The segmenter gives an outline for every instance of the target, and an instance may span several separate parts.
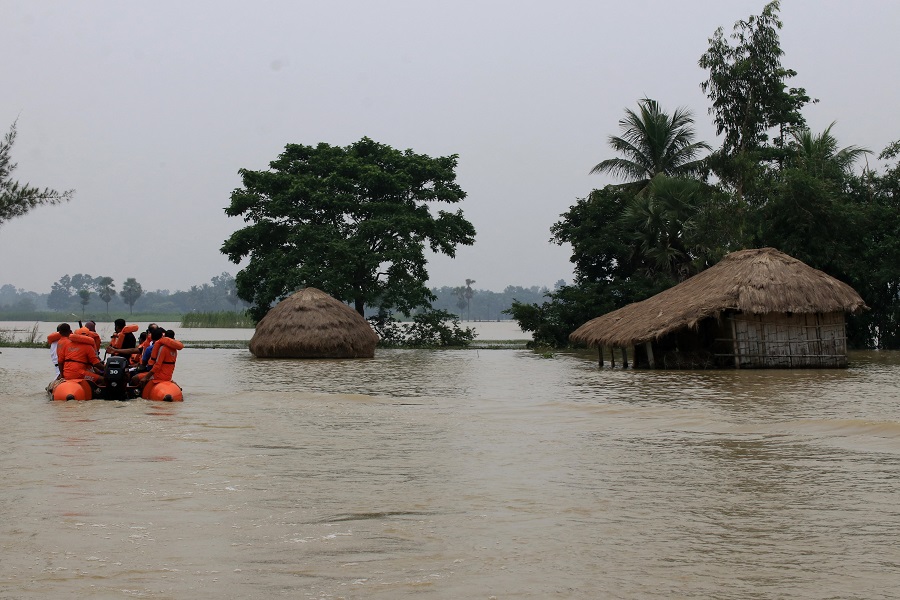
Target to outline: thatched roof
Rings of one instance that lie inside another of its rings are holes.
[[[634,303],[587,322],[568,336],[572,342],[595,346],[627,346],[654,340],[682,328],[696,328],[699,322],[727,310],[756,314],[781,313],[804,313],[859,312],[868,308],[859,294],[848,285],[773,248],[743,250],[726,255],[719,263],[675,286],[641,302]]]
[[[258,324],[248,347],[256,357],[269,358],[373,358],[378,338],[366,320],[350,307],[316,288],[305,288],[283,300],[270,310]]]

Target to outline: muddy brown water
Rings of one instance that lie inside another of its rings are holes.
[[[0,473],[0,598],[193,598],[897,598],[900,585],[900,353],[855,353],[847,370],[660,372],[597,368],[594,354],[556,354],[548,359],[525,350],[381,351],[370,361],[270,361],[254,359],[246,350],[186,350],[180,354],[176,378],[185,389],[185,403],[117,402],[48,402],[42,390],[51,377],[46,351],[3,348],[0,357]]]

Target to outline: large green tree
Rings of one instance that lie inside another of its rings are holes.
[[[753,183],[761,181],[761,170],[768,161],[779,163],[786,154],[784,147],[789,131],[803,128],[806,124],[800,109],[811,101],[804,88],[790,88],[786,82],[797,75],[796,71],[782,67],[781,59],[784,53],[780,45],[779,30],[783,27],[778,15],[780,3],[774,0],[766,5],[761,13],[736,22],[729,40],[720,26],[709,40],[709,47],[699,60],[699,65],[709,72],[708,79],[700,84],[711,102],[709,113],[713,115],[718,134],[723,136],[723,146],[709,157],[708,164],[720,179],[733,187],[739,198],[753,191]]]
[[[709,71],[709,78],[700,85],[712,103],[709,112],[713,115],[718,134],[724,135],[723,151],[730,155],[766,145],[770,130],[777,129],[776,145],[781,145],[789,129],[803,127],[805,122],[800,109],[811,101],[804,88],[789,88],[786,82],[797,75],[796,71],[784,68],[781,63],[783,52],[778,31],[783,27],[778,17],[781,2],[774,0],[766,5],[761,13],[735,23],[731,37],[733,44],[726,38],[722,27],[718,28],[709,42],[709,47],[699,60],[699,65]]]
[[[434,158],[408,150],[401,151],[365,138],[344,148],[321,143],[314,147],[290,143],[265,171],[240,170],[243,186],[233,192],[225,214],[242,217],[249,225],[233,233],[220,249],[233,262],[250,261],[235,277],[239,297],[253,304],[249,310],[256,320],[262,318],[272,304],[302,287],[317,287],[339,299],[353,304],[361,315],[365,306],[408,311],[428,304],[434,296],[425,285],[427,278],[425,248],[453,257],[458,244],[472,245],[476,231],[459,209],[452,213],[431,206],[460,202],[466,195],[456,182],[457,155]]]
[[[42,189],[26,184],[22,184],[12,179],[12,173],[18,165],[12,162],[11,155],[11,150],[16,138],[16,125],[14,121],[9,131],[0,142],[0,225],[14,217],[21,216],[37,206],[45,204],[56,204],[70,200],[74,193],[72,190],[60,192],[47,188]]]

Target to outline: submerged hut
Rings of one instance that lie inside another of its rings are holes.
[[[657,295],[588,321],[570,335],[570,341],[599,348],[602,366],[604,347],[611,349],[611,359],[615,360],[613,349],[620,348],[627,367],[626,348],[633,347],[633,366],[670,368],[735,367],[739,368],[842,367],[847,366],[846,313],[857,313],[868,308],[857,292],[848,285],[773,248],[743,250],[726,255],[718,264]]]
[[[366,320],[350,307],[318,289],[309,287],[296,292],[273,307],[257,325],[249,345],[250,352],[261,358],[372,358],[378,338]]]

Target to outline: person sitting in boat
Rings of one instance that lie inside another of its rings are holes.
[[[150,343],[150,338],[148,332],[145,331],[140,333],[137,342],[137,346],[138,352],[132,353],[129,358],[129,364],[131,368],[135,368],[141,365],[141,358],[144,351]]]
[[[88,320],[83,326],[88,330],[88,334],[94,342],[95,347],[98,353],[102,345],[102,341],[100,335],[96,331],[96,323],[92,320]]]
[[[138,331],[139,326],[135,324],[126,326],[126,321],[121,318],[114,320],[114,333],[107,347],[107,353],[114,355],[128,356],[140,352],[133,332]]]
[[[149,376],[148,374],[152,367],[156,357],[154,351],[155,343],[164,336],[165,331],[151,323],[147,331],[146,346],[143,351],[140,363],[135,370],[136,372],[130,383],[136,386]]]
[[[159,329],[158,325],[154,323],[151,323],[146,331],[147,335],[143,344],[139,362],[137,366],[139,371],[148,370],[152,365],[149,363],[154,342],[152,334],[154,330]],[[164,335],[164,331],[160,329],[160,335],[156,339],[160,338]]]
[[[47,342],[49,346],[51,362],[54,367],[56,377],[60,378],[61,373],[60,368],[60,364],[64,355],[65,348],[70,342],[69,337],[72,332],[71,327],[68,323],[62,323],[57,326],[56,331],[48,335]]]
[[[131,385],[142,388],[150,381],[171,381],[177,359],[178,351],[184,348],[183,343],[175,339],[175,334],[173,330],[164,331],[160,328],[156,328],[150,333],[153,343],[151,355],[148,362],[149,370],[136,374],[131,381]]]
[[[69,336],[70,342],[65,349],[65,353],[60,365],[64,379],[69,380],[83,379],[89,382],[92,386],[103,385],[104,381],[102,376],[104,365],[99,357],[92,338],[85,327],[81,327]]]

